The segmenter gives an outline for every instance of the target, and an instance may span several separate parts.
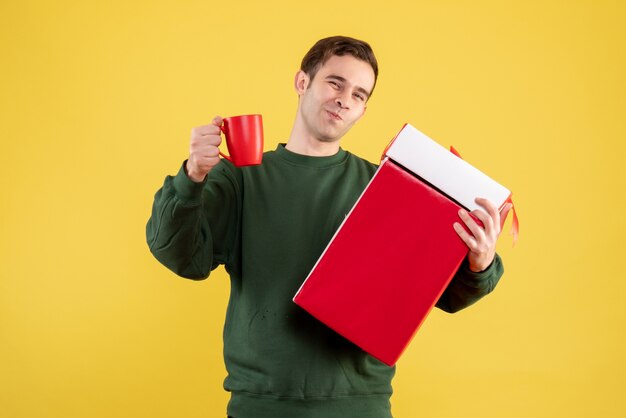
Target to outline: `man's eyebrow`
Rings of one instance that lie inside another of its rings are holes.
[[[325,79],[333,79],[344,83],[348,81],[343,77],[336,75],[331,74],[327,76],[326,75]],[[365,95],[368,97],[370,96],[370,92],[369,92],[364,88],[359,86],[355,86],[356,90]]]

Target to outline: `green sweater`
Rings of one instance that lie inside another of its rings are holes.
[[[375,418],[390,417],[391,380],[396,368],[386,366],[331,330],[293,303],[292,298],[341,223],[375,172],[376,166],[343,150],[330,157],[313,157],[296,154],[279,145],[276,151],[264,153],[262,165],[238,168],[224,160],[211,171],[204,183],[193,183],[181,169],[175,177],[168,176],[155,197],[152,215],[147,226],[147,239],[151,251],[159,261],[178,275],[192,279],[206,279],[212,269],[223,263],[231,279],[231,291],[223,334],[225,363],[228,373],[223,386],[232,393],[227,413],[238,418],[306,417],[345,418]],[[502,274],[502,262],[498,257],[483,273],[473,273],[463,265],[436,306],[449,312],[462,309],[491,291]]]

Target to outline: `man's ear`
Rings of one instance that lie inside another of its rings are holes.
[[[309,76],[304,71],[300,70],[295,74],[294,86],[297,93],[300,97],[305,92],[308,87],[310,80]]]

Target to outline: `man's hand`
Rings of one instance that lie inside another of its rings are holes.
[[[195,182],[202,182],[211,169],[220,162],[219,151],[218,147],[222,140],[220,136],[221,132],[222,118],[217,115],[210,124],[193,128],[190,143],[190,154],[186,166],[186,171],[189,178]]]
[[[484,271],[492,262],[495,256],[496,242],[501,232],[502,226],[509,212],[512,207],[511,203],[507,203],[500,214],[495,206],[489,200],[482,198],[476,198],[475,202],[486,210],[475,210],[471,213],[483,223],[483,227],[479,226],[469,215],[463,208],[459,212],[459,216],[472,234],[468,233],[459,223],[455,222],[453,226],[455,230],[460,237],[466,244],[470,250],[468,254],[469,270],[476,272]]]

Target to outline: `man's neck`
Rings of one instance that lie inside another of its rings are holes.
[[[334,142],[328,143],[319,141],[315,142],[293,141],[290,138],[285,147],[286,149],[297,154],[319,157],[335,155],[339,150],[339,142]]]
[[[335,141],[321,141],[308,133],[298,129],[295,125],[291,133],[285,148],[292,152],[303,155],[319,157],[335,155],[339,150],[340,146],[339,140]]]

